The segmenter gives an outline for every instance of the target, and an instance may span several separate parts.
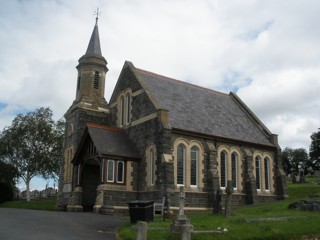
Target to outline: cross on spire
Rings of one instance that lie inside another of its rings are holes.
[[[97,24],[99,16],[101,15],[101,12],[99,10],[99,6],[96,11],[95,10],[94,15],[96,15],[96,24]]]

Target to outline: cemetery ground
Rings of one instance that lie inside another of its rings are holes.
[[[288,187],[289,199],[267,204],[251,205],[233,209],[230,216],[226,217],[222,215],[215,215],[210,212],[185,213],[190,222],[194,227],[194,232],[192,235],[192,240],[231,239],[309,239],[320,239],[320,212],[310,212],[293,209],[287,209],[290,204],[300,200],[320,200],[320,178],[307,178],[306,183],[300,184],[293,184],[288,180]],[[153,222],[148,222],[148,239],[158,240],[163,239],[178,240],[181,236],[170,232],[170,226],[173,222],[169,220],[164,222],[161,217],[156,217]],[[118,232],[122,240],[131,240],[136,239],[136,233],[133,226],[129,223],[120,228]],[[223,233],[223,229],[227,229],[227,232]]]
[[[252,205],[232,209],[231,215],[227,217],[220,215],[216,215],[209,212],[187,212],[185,213],[193,226],[195,231],[192,235],[192,240],[227,239],[320,239],[320,213],[303,211],[287,208],[290,204],[303,199],[320,200],[320,185],[314,183],[320,183],[320,178],[307,178],[306,183],[300,184],[293,184],[288,180],[288,187],[289,199],[268,204]],[[174,222],[170,220],[163,221],[161,216],[156,216],[153,222],[148,222],[148,239],[158,240],[163,239],[180,239],[179,235],[170,232],[170,225]],[[24,200],[14,201],[0,204],[0,208],[20,208],[50,210],[55,210],[56,199],[42,199],[40,200],[31,200],[29,203]],[[131,225],[129,217],[122,217],[126,223],[118,231],[121,240],[132,240],[136,238],[135,226]],[[227,233],[223,233],[222,229],[227,229]]]

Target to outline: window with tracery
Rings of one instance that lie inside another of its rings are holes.
[[[131,89],[127,90],[123,93],[120,94],[118,98],[118,126],[122,127],[126,125],[129,125],[131,121],[131,103],[132,105]]]
[[[177,148],[177,184],[180,185],[184,185],[184,180],[185,156],[185,146],[182,144],[180,144]]]
[[[117,164],[117,183],[123,183],[124,181],[124,162],[122,161],[118,161]]]
[[[114,171],[115,169],[114,164],[114,160],[108,160],[107,165],[107,182],[114,182]]]
[[[256,184],[257,190],[261,190],[261,161],[260,157],[256,157],[255,160],[255,168],[256,180]]]
[[[223,150],[220,155],[220,169],[221,183],[221,187],[226,187],[227,185],[227,155]]]
[[[124,104],[124,98],[125,97],[121,96],[120,101],[120,126],[124,126],[124,120],[125,116],[124,115],[125,111],[124,107],[125,109]]]
[[[125,179],[125,162],[123,161],[108,160],[107,163],[107,182],[112,183],[124,183]]]
[[[238,175],[238,156],[234,151],[231,155],[231,172],[232,176],[230,177],[232,177],[231,181],[232,179],[232,184],[233,188],[237,188],[238,184],[238,179],[237,181]]]
[[[152,148],[150,151],[150,182],[152,186],[155,184],[155,160],[154,151]]]
[[[265,190],[268,191],[270,190],[270,178],[269,174],[270,168],[270,160],[266,157],[264,160],[264,169],[265,185]]]
[[[197,182],[198,176],[197,171],[198,173],[198,164],[199,152],[198,148],[194,146],[194,147],[191,148],[191,171],[190,178],[191,176],[190,183],[191,181],[191,186],[197,186]]]
[[[126,96],[126,124],[129,124],[130,123],[131,109],[131,97],[129,93],[127,93]]]

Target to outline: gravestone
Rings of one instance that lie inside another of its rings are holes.
[[[184,187],[181,186],[180,188],[179,197],[179,212],[177,217],[174,222],[175,223],[171,225],[171,231],[174,233],[181,233],[181,240],[191,240],[191,232],[193,232],[193,225],[190,224],[190,220],[188,219],[184,213],[184,206],[185,196]]]
[[[164,196],[164,203],[163,216],[163,220],[166,221],[166,220],[171,218],[171,213],[170,206],[171,204],[170,199],[170,195],[171,195],[173,191],[167,190],[166,194]]]
[[[295,202],[289,205],[288,208],[291,209],[295,209],[305,211],[320,212],[320,200],[301,200],[296,202]]]
[[[221,213],[222,209],[222,191],[223,190],[219,189],[216,191],[214,203],[214,207],[213,212],[218,214]]]
[[[231,213],[232,198],[233,188],[232,184],[232,180],[229,180],[227,181],[226,196],[225,213],[225,216],[229,216]]]
[[[136,240],[147,240],[147,222],[139,222],[138,228],[137,231],[137,236]]]

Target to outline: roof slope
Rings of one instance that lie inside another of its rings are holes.
[[[133,158],[137,159],[140,158],[138,151],[136,150],[123,129],[116,128],[107,126],[103,126],[94,124],[87,124],[87,129],[90,136],[99,154],[102,155],[116,156],[128,158]]]
[[[139,69],[135,68],[134,71],[140,81],[142,81],[156,100],[160,107],[169,110],[169,122],[172,128],[180,129],[210,135],[265,145],[274,146],[263,132],[259,128],[234,98],[230,95],[204,88],[184,82],[176,80]]]

